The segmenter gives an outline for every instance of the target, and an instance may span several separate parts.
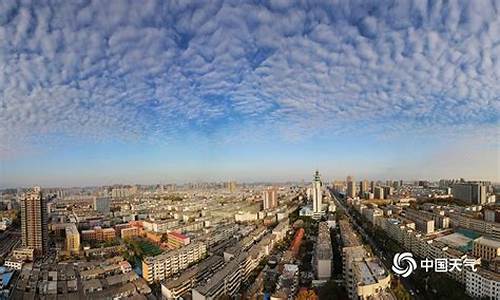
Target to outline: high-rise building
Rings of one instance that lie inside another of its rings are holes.
[[[365,193],[369,192],[369,182],[366,180],[364,180],[360,182],[360,196],[363,197]]]
[[[316,171],[312,182],[312,191],[313,211],[315,213],[321,213],[322,211],[322,184],[320,176],[319,171]]]
[[[96,197],[94,200],[94,208],[95,210],[100,212],[105,215],[107,215],[110,211],[110,203],[111,199],[108,197]]]
[[[22,245],[25,247],[34,249],[36,255],[44,255],[48,249],[48,222],[47,205],[46,201],[43,197],[40,187],[35,187],[23,195],[21,202],[21,219]]]
[[[370,192],[373,193],[375,192],[375,186],[376,186],[374,181],[371,181],[370,184]]]
[[[230,193],[234,193],[236,191],[237,187],[237,183],[234,181],[230,181],[228,182],[227,183],[227,188]]]
[[[380,187],[378,186],[374,188],[374,198],[377,199],[384,199],[384,191],[383,187]]]
[[[332,182],[332,186],[334,191],[339,193],[341,192],[345,192],[345,183],[344,181],[336,180]]]
[[[271,209],[277,207],[278,199],[277,190],[274,188],[267,188],[267,189],[263,191],[263,208],[264,210]]]
[[[386,199],[393,195],[393,187],[391,186],[385,186],[383,187],[384,193],[384,198]]]
[[[485,204],[487,197],[487,187],[480,183],[461,183],[452,185],[452,193],[454,198],[473,204]]]
[[[349,177],[348,175],[347,180],[347,197],[354,198],[356,197],[356,184],[350,175]]]

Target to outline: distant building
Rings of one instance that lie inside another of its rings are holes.
[[[231,181],[226,184],[227,188],[230,193],[234,193],[236,191],[237,187],[237,183],[235,181]]]
[[[347,185],[347,197],[354,198],[356,197],[356,184],[353,180],[351,176],[348,176]]]
[[[500,223],[500,208],[493,209],[487,208],[485,208],[483,212],[484,216],[484,220],[488,222],[493,222]]]
[[[459,183],[452,185],[452,193],[454,198],[464,201],[471,204],[485,204],[487,201],[487,187],[481,183]]]
[[[266,210],[276,208],[278,204],[278,196],[277,189],[270,187],[272,188],[268,188],[263,191],[263,209]]]
[[[374,198],[377,199],[384,199],[384,191],[383,187],[378,187],[378,186],[374,188]]]
[[[312,183],[312,195],[313,209],[313,213],[321,213],[322,211],[322,184],[320,176],[319,171],[316,171]]]
[[[74,223],[72,223],[65,227],[66,250],[67,251],[71,253],[77,253],[79,252],[80,244],[80,235],[76,226]]]
[[[365,197],[365,194],[369,192],[369,182],[366,180],[364,180],[360,182],[360,191],[359,196],[363,198]]]
[[[384,199],[386,199],[390,197],[388,196],[392,196],[393,192],[393,187],[391,186],[385,186],[383,187],[384,193]]]
[[[29,247],[35,249],[35,255],[45,255],[48,249],[48,222],[47,205],[46,201],[43,197],[40,187],[35,187],[27,193],[25,193],[21,202],[21,220],[22,242],[23,247]]]
[[[94,200],[94,205],[93,205],[95,210],[100,212],[105,215],[109,214],[110,210],[110,203],[111,199],[107,197],[96,197]]]
[[[132,186],[134,187],[127,187],[113,188],[111,192],[112,198],[124,198],[129,197],[137,193],[137,186]]]

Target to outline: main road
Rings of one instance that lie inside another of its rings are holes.
[[[351,214],[348,208],[336,196],[333,191],[329,190],[329,191],[337,206],[342,208],[346,215],[357,230],[363,237],[365,241],[367,241],[377,256],[380,257],[386,268],[390,271],[392,266],[392,257],[388,257],[388,253],[384,252],[373,239],[372,237],[368,235],[364,229]],[[406,289],[410,292],[413,299],[420,299],[424,300],[425,299],[414,292],[417,290],[414,284],[409,279],[400,277],[400,280]]]

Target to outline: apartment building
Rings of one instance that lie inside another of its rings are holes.
[[[169,231],[169,230],[173,230],[175,227],[179,226],[179,220],[173,219],[169,219],[165,220],[146,220],[142,221],[142,224],[145,230],[161,233],[165,233]]]
[[[433,236],[428,236],[415,230],[412,226],[412,223],[405,223],[405,221],[400,219],[386,219],[382,228],[390,237],[394,239],[407,251],[411,252],[417,257],[434,259],[439,258],[457,259],[462,260],[466,258],[474,259],[459,250],[450,248],[442,242],[435,240]],[[451,272],[445,274],[462,283],[465,283],[465,271],[455,269]],[[480,260],[476,260],[474,264],[480,264]]]
[[[72,223],[67,226],[66,225],[65,233],[66,251],[71,252],[69,253],[74,253],[78,254],[79,253],[80,243],[80,235],[76,226],[74,223]]]
[[[40,187],[33,187],[31,190],[24,194],[21,200],[21,222],[22,244],[23,247],[33,248],[35,251],[35,255],[45,255],[48,249],[48,217],[46,200],[43,196]]]
[[[500,256],[500,241],[495,240],[485,237],[481,237],[474,240],[473,245],[473,256],[489,261],[493,260]]]
[[[122,228],[120,231],[120,235],[122,239],[127,239],[135,237],[140,236],[142,232],[142,229],[137,227],[129,227],[127,228]]]
[[[241,262],[246,258],[243,255],[233,259],[229,262],[219,271],[211,277],[209,281],[192,289],[192,300],[213,300],[217,299],[223,295],[226,295],[230,297],[234,296],[240,289],[242,277],[242,270],[243,268]]]
[[[420,231],[425,234],[429,234],[434,232],[435,224],[434,218],[431,216],[427,214],[427,212],[420,211],[413,209],[408,208],[404,210],[404,213],[405,217],[415,222],[416,226],[416,229]]]
[[[369,222],[375,225],[379,224],[377,222],[383,215],[383,210],[380,209],[376,207],[372,208],[367,208],[363,210],[363,214],[367,219]]]
[[[102,228],[98,226],[97,226],[93,229],[87,230],[83,230],[81,236],[82,240],[88,240],[105,241],[109,241],[115,239],[116,235],[116,231],[112,228]]]
[[[149,284],[156,280],[160,281],[170,277],[170,276],[174,275],[187,268],[189,265],[202,259],[206,256],[207,251],[206,244],[200,242],[192,243],[184,247],[161,254],[157,256],[144,258],[142,262],[143,277]]]
[[[500,223],[490,222],[478,219],[474,219],[463,213],[455,212],[448,213],[450,218],[450,222],[453,227],[460,227],[473,230],[491,236],[493,239],[500,240]]]
[[[190,242],[190,238],[182,234],[175,232],[169,232],[167,235],[167,244],[170,249],[175,249],[183,247],[189,244]]]
[[[215,255],[206,259],[194,266],[184,271],[177,277],[163,281],[161,284],[162,297],[168,300],[175,300],[184,295],[190,292],[193,287],[206,281],[214,274],[224,266],[224,259],[220,256]]]
[[[471,270],[466,271],[466,281],[465,279],[466,292],[471,296],[475,298],[488,299],[500,299],[500,274],[490,271],[479,268],[476,272],[470,271]]]
[[[339,223],[341,237],[343,246],[342,250],[343,270],[343,276],[347,292],[350,299],[375,299],[378,297],[384,299],[394,299],[390,291],[390,282],[391,278],[389,273],[384,269],[381,262],[376,257],[371,257],[364,247],[361,241],[350,225],[348,221],[342,219]]]
[[[320,222],[318,230],[318,235],[316,241],[316,246],[313,259],[314,263],[314,268],[316,272],[316,277],[322,280],[326,280],[330,279],[332,270],[332,266],[333,254],[331,242],[330,231],[327,222]]]

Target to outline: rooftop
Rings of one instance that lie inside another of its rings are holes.
[[[500,241],[499,241],[485,237],[481,237],[474,240],[474,243],[478,243],[489,247],[496,248],[500,248]]]

